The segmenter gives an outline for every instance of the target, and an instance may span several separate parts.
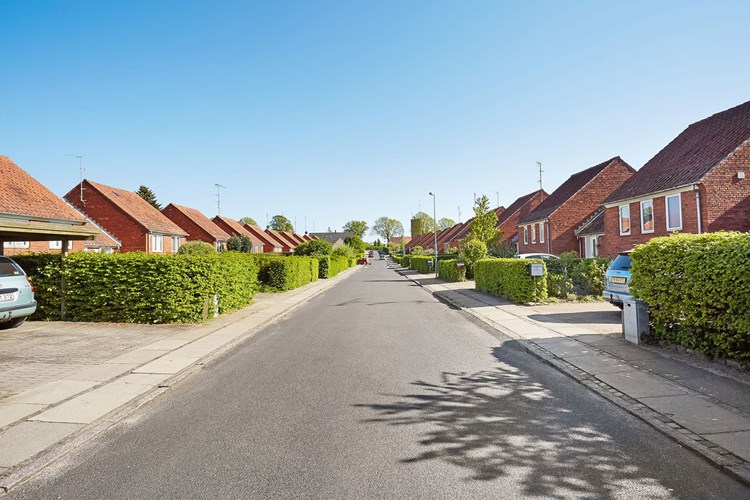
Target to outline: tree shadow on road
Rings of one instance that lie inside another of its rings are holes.
[[[518,478],[526,495],[557,499],[580,498],[622,498],[626,483],[637,484],[641,498],[671,498],[669,490],[647,475],[635,459],[636,449],[629,453],[597,424],[586,418],[586,409],[575,411],[541,384],[514,366],[501,362],[496,369],[467,374],[443,372],[439,384],[416,380],[414,394],[392,395],[398,400],[389,404],[362,404],[357,406],[374,410],[378,416],[365,421],[397,426],[420,425],[427,429],[418,443],[425,448],[418,455],[402,459],[403,463],[442,460],[470,470],[472,480],[487,481],[505,477]],[[494,349],[494,354],[499,358],[504,347]]]

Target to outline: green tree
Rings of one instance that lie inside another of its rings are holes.
[[[136,192],[138,195],[158,210],[162,210],[162,206],[158,202],[155,193],[148,187],[142,184]]]
[[[456,223],[454,220],[446,217],[444,217],[438,220],[438,229],[442,230],[447,229],[453,227]]]
[[[412,217],[411,222],[411,229],[412,237],[422,235],[433,232],[434,228],[434,219],[424,212],[420,211]]]
[[[233,251],[247,253],[251,252],[252,247],[252,243],[249,237],[245,235],[241,236],[234,234],[228,239],[227,244],[227,251]]]
[[[215,247],[208,243],[201,241],[189,241],[180,246],[178,250],[178,255],[206,255],[213,254],[217,253]]]
[[[496,246],[500,233],[496,227],[498,219],[497,214],[490,207],[490,203],[489,198],[485,195],[476,199],[473,209],[475,216],[471,224],[470,239],[482,241],[487,249]]]
[[[270,225],[270,229],[277,231],[289,231],[293,232],[294,228],[290,220],[282,215],[276,215],[271,218]]]
[[[344,225],[343,228],[344,231],[349,232],[362,239],[369,227],[365,221],[351,220]]]
[[[377,235],[390,242],[390,238],[396,236],[402,236],[404,232],[403,225],[398,220],[384,216],[377,219],[374,224],[371,232]]]
[[[303,256],[320,255],[331,255],[333,251],[332,244],[325,240],[320,239],[306,242],[299,245],[294,249],[294,254]]]
[[[239,220],[239,221],[244,224],[255,226],[257,226],[258,225],[256,221],[253,218],[249,217],[244,217]]]
[[[487,255],[487,246],[481,240],[473,239],[464,244],[461,254],[470,270],[472,270],[475,263],[479,260]]]
[[[364,251],[367,245],[365,243],[361,238],[355,235],[350,237],[345,238],[344,243],[349,246],[359,251]]]

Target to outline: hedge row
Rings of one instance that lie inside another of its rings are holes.
[[[605,285],[604,276],[610,262],[608,258],[580,258],[576,256],[567,257],[564,253],[560,259],[548,260],[546,262],[548,276],[547,277],[548,293],[550,297],[567,298],[571,295],[588,296],[601,297]]]
[[[522,259],[510,258],[504,259],[490,258],[480,260],[474,264],[474,272],[476,288],[505,298],[514,302],[522,303],[533,302],[543,302],[547,300],[547,274],[545,265],[544,276],[534,277],[528,275],[528,264],[533,263],[546,263],[540,259]]]
[[[714,356],[750,360],[750,233],[712,233],[702,235],[682,234],[652,239],[646,244],[637,246],[631,255],[633,263],[630,287],[634,296],[645,301],[650,311],[653,335],[658,339],[677,344]]]
[[[66,288],[64,292],[66,319],[73,321],[93,321],[149,323],[197,322],[213,315],[214,305],[222,314],[249,305],[258,288],[258,267],[255,260],[245,255],[230,253],[211,255],[150,255],[139,253],[111,254],[74,253],[64,258],[62,272],[65,276]],[[35,285],[40,319],[60,320],[60,255],[30,255],[13,257],[27,271]]]
[[[285,291],[298,288],[318,279],[319,273],[319,262],[317,258],[298,256],[278,256],[263,254],[253,254],[248,255],[257,262],[259,268],[258,273],[258,279],[264,289],[270,291]]]
[[[322,279],[331,278],[343,271],[356,264],[356,260],[352,260],[344,256],[337,256],[318,255],[314,256],[319,260],[319,273],[318,277]]]
[[[432,271],[432,266],[430,265],[434,260],[432,256],[426,255],[412,255],[410,258],[409,268],[418,271],[422,273],[428,273]]]
[[[438,260],[438,274],[440,278],[453,282],[459,282],[466,281],[466,269],[464,265],[460,269],[457,265],[458,261],[457,259],[452,259],[448,260]]]

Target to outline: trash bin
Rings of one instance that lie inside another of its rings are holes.
[[[644,340],[649,333],[649,324],[648,311],[645,303],[641,300],[631,298],[623,300],[623,330],[626,340],[632,343],[637,344]]]

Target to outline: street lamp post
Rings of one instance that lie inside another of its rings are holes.
[[[433,197],[433,212],[434,232],[433,230],[434,238],[434,265],[435,277],[438,278],[438,256],[437,233],[436,205],[436,196],[434,192],[430,192],[429,195]]]

